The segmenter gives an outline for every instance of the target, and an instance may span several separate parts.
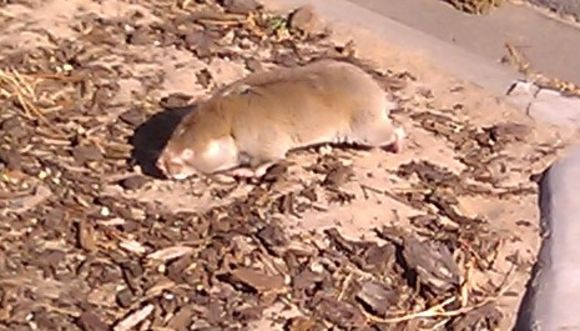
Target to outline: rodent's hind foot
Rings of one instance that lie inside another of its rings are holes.
[[[255,171],[249,168],[245,167],[242,167],[234,169],[230,171],[229,170],[229,174],[234,177],[243,178],[251,178],[255,177]]]
[[[404,142],[406,137],[406,133],[404,129],[402,127],[398,127],[394,129],[395,141],[388,145],[382,148],[386,151],[394,153],[401,153],[404,147]]]
[[[263,177],[267,172],[270,167],[276,163],[274,162],[267,162],[259,165],[253,168],[247,167],[239,167],[228,172],[231,176],[239,178],[252,179],[259,179]]]

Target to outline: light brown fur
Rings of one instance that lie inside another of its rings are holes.
[[[213,96],[199,104],[198,109],[183,119],[160,156],[157,165],[169,178],[183,179],[197,172],[208,174],[246,166],[232,173],[244,176],[262,176],[269,166],[284,158],[289,150],[324,143],[352,143],[372,147],[399,146],[403,137],[403,129],[396,129],[388,117],[389,103],[383,90],[373,78],[361,69],[351,64],[329,60],[323,60],[299,68],[274,70],[248,76],[217,92]]]

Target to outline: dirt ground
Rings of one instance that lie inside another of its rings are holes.
[[[0,2],[0,275],[0,330],[340,330],[510,330],[539,243],[536,183],[538,176],[576,137],[575,133],[541,124],[477,87],[456,80],[430,66],[426,58],[387,46],[370,33],[345,26],[326,27],[306,10],[291,16],[257,7],[253,1],[155,1],[26,0]],[[175,183],[161,178],[152,163],[181,116],[192,110],[187,101],[252,72],[279,65],[294,66],[325,56],[361,58],[399,106],[392,117],[406,128],[409,138],[403,154],[329,147],[293,152],[285,163],[271,169],[261,183],[219,183],[203,177]]]

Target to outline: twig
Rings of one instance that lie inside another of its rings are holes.
[[[445,306],[457,300],[456,296],[449,298],[444,301],[425,310],[418,312],[390,318],[380,318],[369,313],[362,309],[362,313],[370,320],[376,323],[389,324],[398,323],[420,318],[454,317],[465,314],[482,307],[492,302],[499,300],[508,289],[512,286],[516,279],[512,279],[510,283],[506,284],[507,279],[509,279],[513,271],[513,267],[506,275],[503,282],[502,281],[503,288],[500,289],[496,295],[487,297],[480,302],[473,305],[460,308],[455,310],[447,311],[438,311]]]
[[[25,112],[24,116],[29,120],[37,118],[58,134],[59,136],[66,137],[66,134],[62,131],[54,126],[34,104],[37,99],[33,87],[24,78],[24,77],[15,70],[6,71],[0,69],[0,84],[4,83],[9,88],[3,88],[3,94],[7,96],[15,95],[18,101]]]
[[[353,273],[349,273],[345,279],[342,285],[341,291],[338,296],[336,300],[341,301],[345,294],[348,287],[349,286],[353,276]]]
[[[441,316],[442,313],[438,311],[447,305],[455,301],[456,299],[455,297],[451,297],[438,304],[431,307],[425,310],[419,312],[408,314],[401,316],[389,318],[381,318],[373,315],[367,312],[363,308],[362,312],[368,319],[376,323],[389,324],[398,323],[420,318],[427,318]]]

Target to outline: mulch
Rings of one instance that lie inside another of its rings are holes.
[[[452,144],[468,167],[459,175],[424,160],[402,165],[395,174],[403,178],[416,178],[412,191],[398,192],[391,197],[425,212],[410,220],[412,228],[388,227],[373,229],[381,241],[350,240],[337,228],[326,229],[321,237],[308,233],[289,236],[280,217],[303,214],[314,207],[321,189],[334,204],[348,204],[353,197],[340,187],[351,180],[352,169],[338,162],[332,154],[320,156],[311,171],[324,178],[282,196],[272,195],[269,188],[289,175],[283,165],[274,168],[243,197],[200,213],[189,212],[171,213],[156,204],[102,194],[103,187],[114,183],[127,192],[150,185],[159,174],[150,165],[182,114],[186,112],[188,95],[172,94],[158,100],[147,100],[146,93],[158,87],[162,77],[150,77],[143,95],[134,95],[128,104],[111,104],[120,88],[116,82],[128,73],[122,68],[106,68],[93,63],[105,54],[126,52],[125,62],[138,61],[130,45],[183,48],[204,62],[213,58],[242,59],[250,71],[262,70],[264,61],[252,53],[253,48],[271,49],[269,63],[286,66],[300,65],[318,57],[341,57],[357,62],[352,46],[330,44],[314,13],[307,8],[286,16],[273,15],[252,0],[208,1],[151,1],[146,5],[161,21],[133,27],[131,17],[114,20],[86,14],[75,22],[83,37],[72,41],[53,36],[53,45],[24,52],[3,51],[0,68],[0,330],[241,330],[265,316],[264,312],[275,305],[293,314],[270,321],[289,330],[492,330],[503,316],[495,301],[506,293],[507,283],[469,290],[471,270],[490,271],[503,237],[491,229],[487,220],[467,217],[456,209],[458,195],[493,194],[494,176],[485,165],[508,144],[525,138],[526,128],[514,124],[478,128],[434,112],[411,112],[413,122]],[[392,92],[415,78],[410,73],[369,69]],[[196,78],[200,85],[211,88],[217,84],[209,71],[201,71]],[[535,193],[534,189],[501,191],[506,195]],[[215,192],[216,200],[228,195],[227,187]],[[165,128],[151,126],[163,116]],[[158,135],[152,141],[151,129]]]

